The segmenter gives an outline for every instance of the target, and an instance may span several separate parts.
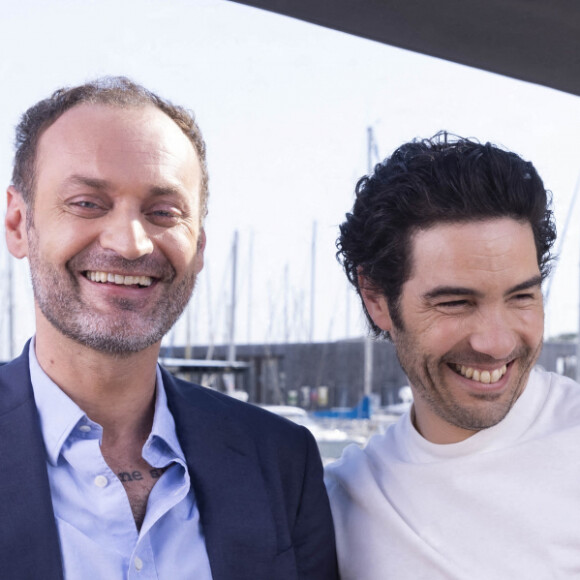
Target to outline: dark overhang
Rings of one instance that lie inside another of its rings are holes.
[[[546,86],[580,96],[580,2],[576,0],[232,0],[240,3],[260,8],[387,44]]]

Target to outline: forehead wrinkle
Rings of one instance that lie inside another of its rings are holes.
[[[105,191],[114,189],[113,183],[105,179],[91,177],[78,174],[73,174],[65,179],[64,185],[70,185],[75,186],[77,185],[86,186],[92,189]],[[187,192],[183,188],[178,185],[169,184],[167,185],[154,185],[148,188],[152,197],[175,196],[183,195]]]
[[[112,188],[110,182],[106,180],[98,178],[93,178],[88,176],[84,176],[80,174],[74,174],[67,177],[64,181],[64,185],[78,185],[87,186],[94,189],[104,190]]]
[[[489,220],[474,228],[475,223],[441,225],[412,233],[409,256],[410,274],[408,279],[418,276],[422,276],[423,272],[433,272],[432,263],[439,263],[442,270],[438,273],[450,272],[457,279],[451,284],[446,284],[443,278],[438,285],[436,276],[431,281],[438,286],[463,287],[462,279],[468,282],[467,287],[471,287],[468,281],[472,273],[478,274],[484,272],[492,276],[513,268],[513,251],[526,252],[528,248],[522,248],[522,242],[514,239],[514,224],[529,228],[529,224],[520,224],[508,217],[495,220]],[[465,254],[465,246],[476,245],[467,261]],[[529,235],[535,264],[537,260],[531,229]],[[456,262],[461,263],[461,268],[455,267]]]

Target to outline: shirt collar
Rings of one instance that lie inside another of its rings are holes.
[[[167,399],[160,367],[157,364],[156,375],[156,385],[157,383],[155,410],[152,428],[151,432],[144,446],[144,458],[149,461],[152,465],[163,462],[167,464],[175,460],[179,460],[184,466],[186,462],[184,454],[177,438],[174,418],[169,410],[167,403]]]
[[[35,337],[29,345],[29,366],[34,396],[40,420],[40,424],[49,462],[56,467],[63,446],[75,428],[80,423],[92,425],[102,431],[101,427],[89,419],[81,408],[53,382],[41,367],[35,354]],[[152,429],[143,449],[144,458],[152,464],[168,464],[176,459],[185,466],[185,457],[176,435],[174,419],[168,408],[160,367],[156,368],[156,402]]]
[[[40,420],[40,425],[48,456],[48,460],[52,465],[56,465],[63,445],[76,425],[86,417],[85,413],[50,379],[40,366],[35,354],[35,338],[30,341],[29,352],[29,366],[34,396]]]

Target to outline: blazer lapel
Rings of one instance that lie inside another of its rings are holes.
[[[233,578],[271,579],[272,563],[278,551],[276,528],[272,511],[264,506],[268,506],[268,490],[262,477],[256,448],[253,440],[231,414],[223,402],[193,385],[179,393],[180,388],[169,374],[164,372],[164,382],[167,391],[169,406],[176,422],[176,430],[187,461],[198,507],[214,580],[229,580]]]
[[[0,561],[2,565],[1,577],[17,580],[32,578],[42,578],[46,580],[62,580],[63,576],[58,535],[52,505],[46,467],[46,456],[29,374],[27,344],[22,355],[11,363],[0,367],[0,468],[2,475],[0,479]]]

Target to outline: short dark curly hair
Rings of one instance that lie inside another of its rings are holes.
[[[124,108],[151,105],[159,109],[166,114],[176,123],[193,145],[199,159],[201,170],[200,213],[202,220],[207,213],[208,179],[206,156],[206,147],[201,132],[193,114],[184,108],[172,104],[140,85],[123,76],[106,76],[76,87],[58,89],[49,97],[35,104],[24,113],[16,129],[15,145],[16,149],[12,179],[13,186],[21,193],[28,207],[33,207],[36,176],[36,158],[38,142],[44,131],[69,109],[81,104],[101,104]]]
[[[390,157],[376,166],[372,175],[361,177],[356,186],[354,207],[340,227],[340,235],[337,241],[337,257],[344,267],[347,277],[360,295],[359,276],[363,277],[371,287],[386,297],[394,327],[403,328],[399,307],[402,287],[411,274],[411,237],[416,231],[427,229],[435,224],[474,221],[493,218],[508,217],[531,224],[534,237],[539,268],[543,279],[549,274],[552,259],[551,250],[557,236],[551,206],[551,194],[545,188],[534,166],[517,155],[496,146],[439,132],[431,139],[415,140],[401,146]],[[375,335],[389,338],[389,334],[376,327],[362,303],[365,313]]]

